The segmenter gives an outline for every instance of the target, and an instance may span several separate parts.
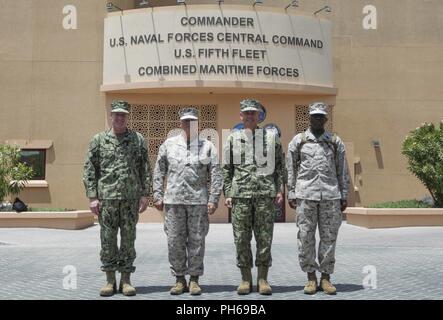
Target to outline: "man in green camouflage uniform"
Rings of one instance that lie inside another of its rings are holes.
[[[258,268],[257,290],[260,294],[269,295],[273,292],[267,280],[268,270],[272,263],[271,250],[275,212],[275,204],[281,206],[283,201],[282,190],[283,186],[284,166],[282,147],[278,136],[274,130],[265,130],[258,128],[258,119],[261,108],[260,102],[248,98],[240,103],[240,116],[245,128],[230,133],[224,148],[223,169],[225,204],[228,208],[232,208],[232,223],[237,255],[237,266],[241,269],[242,281],[236,292],[241,295],[248,294],[252,291],[252,279],[251,270],[253,263],[251,248],[252,231],[256,239],[257,249],[255,264]]]
[[[164,228],[168,241],[168,252],[171,271],[176,278],[176,283],[169,293],[173,295],[178,295],[188,290],[191,295],[201,295],[201,289],[198,283],[199,276],[203,275],[204,265],[205,238],[209,229],[209,223],[208,214],[212,215],[217,208],[222,188],[222,177],[216,148],[209,140],[198,138],[198,111],[193,108],[186,108],[180,111],[180,117],[182,130],[181,134],[168,138],[160,147],[153,177],[153,188],[155,205],[158,210],[165,210],[165,219]],[[185,276],[190,274],[190,280],[188,289]],[[165,178],[166,180],[166,193],[163,192]],[[210,183],[210,189],[208,193],[208,179]]]
[[[312,103],[310,107],[310,127],[304,132],[295,136],[289,145],[287,159],[288,185],[288,198],[291,208],[296,209],[296,221],[299,229],[298,236],[299,259],[302,270],[308,274],[308,282],[303,290],[307,294],[313,294],[319,289],[328,294],[336,294],[336,289],[330,281],[330,275],[334,272],[335,256],[335,249],[338,232],[342,219],[342,212],[346,209],[349,181],[345,152],[345,146],[339,137],[326,131],[324,127],[327,120],[327,106],[323,103]],[[318,254],[318,265],[315,260],[316,250],[315,233],[318,224],[320,239]],[[317,284],[316,269],[322,273],[319,288]]]
[[[101,296],[112,296],[116,291],[116,284],[115,271],[121,272],[119,291],[128,296],[135,295],[136,291],[130,282],[130,274],[135,271],[133,263],[137,255],[134,246],[136,235],[136,226],[140,212],[146,211],[151,180],[151,176],[145,140],[142,135],[127,128],[128,117],[130,106],[126,101],[114,101],[111,106],[111,129],[97,134],[92,138],[86,158],[83,179],[91,211],[98,216],[100,226],[102,271],[106,272],[107,283],[100,291]],[[119,228],[121,237],[120,249],[117,244],[117,236]]]

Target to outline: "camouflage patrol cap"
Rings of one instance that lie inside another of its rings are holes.
[[[129,114],[130,108],[131,107],[129,103],[125,101],[115,101],[111,103],[111,113],[124,113]]]
[[[198,113],[197,109],[193,108],[185,108],[181,110],[180,110],[179,114],[180,118],[180,120],[198,120]]]
[[[254,99],[247,99],[240,102],[240,110],[241,112],[252,111],[260,112],[262,110],[262,106],[260,102]]]
[[[309,105],[309,113],[310,115],[317,114],[321,114],[326,115],[328,114],[327,109],[328,111],[328,107],[325,103],[321,102],[316,102]]]

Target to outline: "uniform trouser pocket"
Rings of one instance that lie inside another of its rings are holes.
[[[297,239],[300,266],[303,272],[313,272],[319,269],[316,260],[316,242],[315,235],[318,218],[318,201],[313,201],[301,199],[297,199],[296,216],[296,223],[298,228]]]
[[[246,267],[252,268],[253,263],[251,247],[252,233],[254,233],[257,245],[256,260],[254,265],[272,266],[272,261],[271,250],[273,235],[273,230],[275,214],[274,198],[265,197],[253,199],[235,198],[233,202],[232,217],[234,240],[236,247],[237,266],[241,268]]]
[[[205,248],[205,237],[207,236],[209,228],[209,221],[207,213],[207,206],[203,205],[165,205],[165,217],[164,230],[167,236],[168,242],[168,255],[171,271],[174,276],[180,276],[188,274],[195,275],[203,275],[204,269],[203,263]]]
[[[323,273],[333,274],[335,261],[335,250],[338,231],[342,221],[342,215],[340,207],[340,200],[330,200],[314,201],[302,199],[297,199],[297,213],[296,222],[299,229],[297,237],[298,242],[299,258],[300,266],[304,272],[312,272],[317,270]],[[316,261],[316,244],[315,233],[318,224],[320,239],[318,254],[318,264]]]
[[[138,209],[138,200],[100,200],[101,206],[99,217],[101,244],[101,250],[100,255],[102,263],[102,270],[107,271],[134,272],[135,270],[133,263],[136,257],[135,245],[136,235],[136,226],[139,218]],[[121,239],[119,248],[117,242],[117,236],[119,229]]]
[[[320,239],[318,256],[319,266],[319,271],[323,273],[331,274],[334,272],[335,260],[335,251],[338,233],[340,227],[342,222],[342,216],[340,200],[326,200],[324,201],[320,201],[319,210],[319,216],[318,223]]]

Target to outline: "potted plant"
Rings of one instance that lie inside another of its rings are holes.
[[[437,126],[431,123],[425,123],[409,133],[403,142],[402,149],[402,154],[408,159],[408,169],[420,180],[430,193],[431,199],[424,198],[420,201],[416,200],[407,200],[384,203],[365,208],[350,208],[346,211],[348,223],[369,228],[403,227],[408,226],[443,226],[443,121]]]
[[[402,153],[408,158],[408,168],[423,184],[428,190],[434,201],[434,207],[443,208],[443,120],[438,127],[431,123],[425,123],[411,132],[405,139],[403,143],[403,149]]]
[[[16,146],[4,145],[0,145],[0,204],[10,195],[18,195],[25,186],[26,182],[33,177],[33,169],[20,161],[20,149]],[[7,203],[4,207],[9,210]]]
[[[32,168],[28,166],[20,161],[20,150],[17,146],[4,145],[0,145],[0,211],[4,211],[0,216],[0,228],[23,228],[27,227],[38,228],[50,228],[74,230],[86,228],[94,224],[94,218],[89,210],[64,212],[59,210],[36,210],[31,208],[26,214],[17,214],[12,212],[12,204],[3,202],[10,195],[18,195],[25,187],[27,182],[34,174]]]

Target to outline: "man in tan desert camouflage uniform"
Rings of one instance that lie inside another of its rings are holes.
[[[189,290],[191,295],[201,295],[201,289],[198,283],[199,276],[203,275],[204,265],[205,238],[209,229],[209,223],[208,214],[211,215],[216,211],[222,189],[222,178],[216,148],[209,140],[198,138],[198,111],[193,108],[187,108],[180,111],[182,133],[169,138],[161,145],[154,171],[153,187],[155,206],[159,211],[165,209],[165,218],[164,229],[167,234],[169,259],[172,274],[176,277],[176,285],[169,290],[172,295],[179,295]],[[189,288],[185,276],[190,275]],[[166,178],[166,192],[163,191]],[[207,185],[210,180],[209,192]]]
[[[289,144],[287,158],[288,186],[288,198],[291,208],[296,209],[296,221],[299,228],[298,237],[299,260],[302,270],[308,274],[308,282],[303,290],[307,294],[313,294],[319,289],[328,294],[336,294],[336,288],[330,283],[330,275],[334,272],[335,256],[335,249],[338,232],[342,219],[342,212],[346,209],[349,181],[344,144],[338,136],[326,131],[324,127],[327,120],[327,106],[323,103],[312,103],[309,108],[310,118],[310,126],[306,131],[295,136]],[[319,229],[320,239],[317,264],[316,259],[316,244],[315,235],[317,224]],[[317,287],[316,269],[321,272],[320,286]]]

